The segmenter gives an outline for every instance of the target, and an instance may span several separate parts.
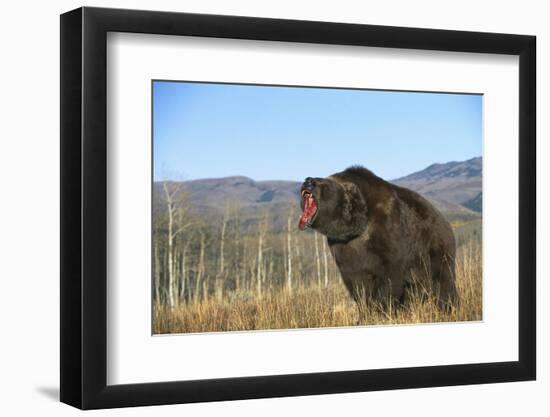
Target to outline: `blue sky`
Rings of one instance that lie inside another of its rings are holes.
[[[154,180],[173,179],[187,180],[242,175],[258,180],[274,179],[299,181],[308,176],[327,176],[354,164],[363,165],[385,179],[393,179],[420,170],[433,163],[467,159],[482,155],[482,96],[475,95],[284,87],[154,81],[153,86],[153,116]]]

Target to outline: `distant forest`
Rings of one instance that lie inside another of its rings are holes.
[[[324,237],[310,230],[301,233],[297,227],[299,212],[298,201],[294,206],[289,204],[285,214],[286,224],[284,228],[274,228],[272,212],[265,210],[259,213],[253,227],[242,227],[249,220],[242,216],[238,202],[225,202],[221,210],[222,215],[205,217],[193,209],[190,196],[185,187],[185,183],[164,182],[154,205],[153,220],[153,292],[154,302],[174,306],[187,302],[199,301],[207,297],[223,298],[238,294],[249,293],[261,298],[264,293],[279,288],[287,288],[291,293],[294,287],[314,285],[327,287],[331,281],[339,279],[339,274],[330,254]]]

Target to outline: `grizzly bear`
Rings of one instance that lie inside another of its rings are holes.
[[[458,301],[455,280],[455,238],[450,224],[430,202],[415,192],[383,180],[367,169],[359,166],[354,166],[325,178],[306,178],[301,188],[301,202],[302,212],[298,227],[303,230],[309,227],[326,236],[329,247],[347,289],[360,308],[371,303],[383,307],[404,305],[410,297],[413,289],[423,294],[433,294],[441,308],[448,309]]]

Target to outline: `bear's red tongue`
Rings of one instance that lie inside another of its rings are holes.
[[[309,224],[317,209],[317,204],[315,200],[311,194],[306,194],[303,196],[304,200],[304,209],[299,221],[299,226],[298,224],[300,230],[304,230]]]

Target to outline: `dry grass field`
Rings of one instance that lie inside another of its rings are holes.
[[[384,310],[375,305],[365,306],[365,315],[360,319],[357,307],[351,300],[343,284],[331,284],[327,287],[314,285],[304,287],[299,285],[290,292],[284,289],[267,293],[260,299],[252,292],[231,293],[220,299],[213,296],[195,302],[185,303],[173,308],[163,305],[154,305],[154,334],[212,332],[330,327],[337,327],[359,325],[379,325],[471,321],[478,321],[482,319],[482,257],[480,241],[472,240],[459,247],[456,261],[457,283],[461,303],[450,311],[440,311],[433,299],[421,300],[419,296],[400,309]]]

